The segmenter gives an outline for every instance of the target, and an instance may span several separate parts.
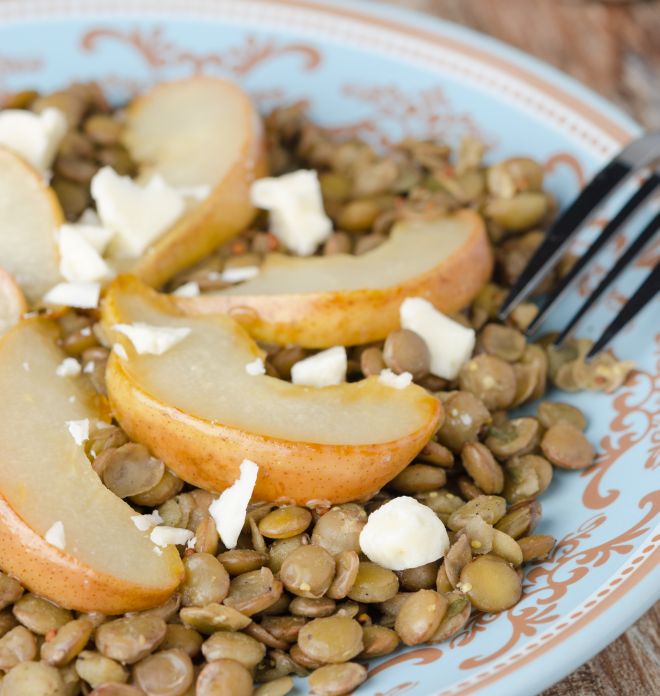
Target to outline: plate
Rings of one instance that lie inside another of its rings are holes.
[[[563,204],[619,147],[640,131],[636,125],[598,97],[547,66],[481,35],[431,18],[374,4],[273,0],[0,0],[0,92],[30,87],[52,90],[73,80],[99,80],[118,101],[154,82],[199,72],[227,75],[241,82],[264,111],[279,103],[306,99],[315,118],[345,134],[362,136],[382,145],[408,135],[439,137],[455,145],[463,134],[478,135],[490,145],[489,158],[527,153],[544,163],[549,188]],[[660,338],[652,319],[656,306],[647,308],[613,345],[620,357],[634,357],[639,369],[616,394],[554,394],[582,408],[590,417],[588,435],[599,451],[597,466],[585,472],[559,472],[543,499],[544,515],[538,532],[555,535],[559,542],[552,559],[527,571],[523,600],[507,613],[475,616],[464,631],[448,643],[411,649],[371,664],[372,677],[357,693],[377,696],[521,695],[535,694],[586,661],[638,618],[658,597],[660,582],[657,520],[660,507],[658,417]],[[593,333],[621,306],[629,287],[653,262],[653,249],[642,255],[624,285],[611,292],[582,333]],[[554,320],[560,323],[608,265],[605,257],[563,304]]]

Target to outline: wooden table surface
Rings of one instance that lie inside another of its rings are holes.
[[[660,0],[380,0],[424,12],[468,26],[507,42],[563,70],[621,107],[648,129],[660,128]],[[541,696],[651,696],[660,693],[660,603],[604,650]]]

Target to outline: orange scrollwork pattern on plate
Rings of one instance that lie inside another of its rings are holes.
[[[44,64],[42,59],[37,57],[21,57],[5,55],[0,52],[0,104],[4,97],[10,90],[6,88],[5,83],[6,78],[11,77],[25,73],[35,73],[42,69]]]
[[[193,74],[199,74],[209,70],[219,70],[229,73],[238,78],[246,76],[261,63],[286,54],[299,54],[303,59],[302,70],[311,71],[318,67],[321,61],[320,53],[312,46],[300,43],[279,44],[272,40],[259,39],[249,34],[245,36],[242,44],[223,51],[202,53],[181,49],[176,43],[165,36],[162,28],[156,27],[150,30],[138,30],[122,31],[106,27],[99,27],[87,31],[82,38],[81,43],[83,50],[92,53],[100,42],[109,40],[125,44],[141,56],[149,68],[154,71],[173,66],[189,67]]]
[[[384,692],[379,691],[372,695],[375,696],[401,696],[406,693],[410,691],[414,688],[419,685],[419,682],[402,682],[396,686]]]
[[[342,95],[369,105],[371,115],[355,122],[331,129],[337,135],[349,137],[361,137],[383,146],[393,144],[388,126],[394,124],[401,129],[396,141],[408,136],[423,137],[449,142],[458,142],[460,138],[467,135],[478,139],[490,146],[495,144],[494,138],[478,127],[474,119],[468,113],[458,113],[447,98],[442,88],[437,86],[423,90],[413,95],[407,93],[395,84],[372,86],[345,84],[342,89]]]
[[[597,466],[583,472],[582,476],[591,478],[585,489],[582,498],[584,506],[590,509],[602,509],[613,503],[619,495],[620,491],[611,489],[604,492],[600,492],[600,487],[608,471],[620,457],[650,434],[652,438],[652,449],[645,468],[657,468],[660,457],[660,413],[658,409],[658,393],[660,393],[660,376],[657,370],[655,375],[643,372],[635,372],[629,380],[626,388],[613,397],[613,407],[616,414],[609,427],[609,433],[602,438]],[[660,346],[660,334],[656,338],[656,345]]]
[[[560,152],[549,157],[543,166],[544,172],[551,173],[556,169],[558,165],[562,165],[566,166],[574,173],[576,181],[576,185],[581,189],[586,185],[586,178],[581,164],[575,156],[569,153],[564,152]]]
[[[370,670],[369,675],[373,676],[387,669],[405,662],[411,662],[415,665],[425,665],[436,661],[442,656],[443,651],[436,647],[425,647],[415,649],[395,656],[389,659]]]

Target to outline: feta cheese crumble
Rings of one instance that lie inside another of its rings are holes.
[[[76,420],[66,421],[67,428],[77,445],[81,446],[85,441],[89,439],[89,419],[82,419],[80,420]]]
[[[220,274],[220,279],[228,283],[237,283],[249,280],[257,276],[261,270],[256,266],[236,266],[227,268]]]
[[[190,530],[161,525],[153,528],[150,534],[150,538],[153,543],[160,547],[165,547],[169,545],[184,545],[195,535]]]
[[[116,343],[113,347],[113,352],[115,352],[121,359],[126,360],[128,359],[128,355],[124,346],[118,343]]]
[[[112,274],[110,267],[102,257],[99,249],[103,249],[103,239],[99,238],[92,242],[93,236],[84,232],[84,227],[70,224],[66,224],[61,226],[57,235],[58,248],[60,253],[60,271],[66,280],[73,283],[97,282],[109,278]],[[102,228],[87,227],[87,230],[102,230]]]
[[[130,517],[138,531],[146,531],[151,528],[161,524],[163,520],[158,511],[154,509],[153,513],[134,515]]]
[[[300,256],[308,256],[314,253],[319,244],[327,239],[332,232],[332,222],[325,212],[323,206],[323,200],[317,172],[312,170],[299,170],[276,178],[269,177],[256,180],[251,187],[251,200],[254,205],[269,211],[271,231],[289,250]]]
[[[161,355],[187,337],[191,332],[190,327],[164,327],[151,325],[141,322],[136,322],[132,324],[115,324],[112,329],[128,337],[138,354],[148,354]]]
[[[92,226],[101,227],[101,222],[96,211],[92,208],[86,208],[81,215],[78,220],[78,224],[88,226]]]
[[[44,536],[45,541],[59,549],[64,551],[66,544],[66,540],[64,527],[62,522],[58,520],[48,529]]]
[[[448,550],[450,543],[444,524],[431,509],[410,496],[400,496],[386,503],[369,515],[367,522],[360,534],[360,548],[371,561],[391,570],[403,570],[420,566],[442,558]]]
[[[58,377],[73,377],[79,375],[81,371],[81,367],[79,362],[75,358],[67,357],[58,366],[55,371]]]
[[[397,389],[403,389],[412,383],[412,374],[409,372],[403,372],[399,374],[394,373],[390,368],[384,368],[379,375],[379,381],[387,386]]]
[[[291,373],[292,383],[317,387],[321,387],[340,384],[345,381],[347,366],[347,358],[346,349],[342,346],[336,346],[299,361],[292,366]]]
[[[68,282],[57,284],[46,293],[43,299],[46,304],[67,306],[85,309],[96,308],[98,305],[101,287],[99,283],[89,282]]]
[[[265,366],[262,358],[258,357],[253,361],[245,365],[245,370],[248,374],[253,376],[264,375],[266,372]]]
[[[417,333],[426,343],[430,354],[430,370],[433,374],[446,379],[455,379],[464,363],[470,359],[475,345],[475,331],[447,317],[436,309],[431,303],[419,297],[405,299],[400,308],[401,327]]]
[[[150,244],[169,228],[185,211],[184,197],[175,189],[171,187],[158,175],[151,178],[144,187],[127,176],[122,176],[109,166],[100,169],[93,178],[91,184],[91,192],[96,204],[99,217],[103,225],[115,235],[109,246],[110,256],[117,258],[134,258],[140,256]]]
[[[104,254],[114,234],[112,231],[107,229],[99,224],[98,225],[89,223],[85,224],[79,222],[71,226],[100,254]]]
[[[240,466],[240,477],[214,501],[210,504],[208,511],[215,523],[219,536],[227,549],[235,548],[239,536],[245,522],[246,512],[257,478],[259,468],[257,464],[248,459],[244,459]]]
[[[51,167],[57,150],[68,128],[66,116],[60,110],[53,108],[48,108],[39,114],[23,109],[8,109],[0,111],[0,144],[6,147],[20,156],[41,173],[45,175]]]
[[[174,290],[172,294],[179,297],[196,297],[200,295],[200,288],[198,283],[194,281],[190,281],[182,285],[175,290]]]

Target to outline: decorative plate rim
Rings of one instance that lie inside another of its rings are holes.
[[[604,98],[554,68],[518,50],[470,29],[411,11],[358,0],[136,0],[0,0],[0,23],[81,17],[157,16],[164,17],[183,14],[190,19],[207,16],[230,21],[270,25],[295,18],[295,25],[331,38],[356,41],[356,36],[372,38],[371,48],[399,57],[406,50],[410,59],[430,66],[444,60],[443,67],[481,84],[490,79],[517,107],[532,109],[554,127],[578,139],[600,159],[605,160],[642,128]],[[533,682],[539,690],[556,681],[589,658],[620,633],[652,604],[655,596],[652,573],[659,565],[660,527],[656,527],[637,547],[637,552],[573,611],[567,620],[555,622],[522,649],[516,650],[504,660],[494,660],[471,677],[461,680],[439,692],[437,696],[454,696],[487,689],[514,670],[534,670]],[[539,665],[535,658],[567,642],[575,646],[569,658],[563,655],[558,668],[546,659]],[[521,679],[511,693],[527,693],[529,681]],[[589,625],[591,638],[588,645],[578,642]],[[407,654],[407,659],[414,659],[417,651]],[[444,55],[438,58],[439,47]]]

